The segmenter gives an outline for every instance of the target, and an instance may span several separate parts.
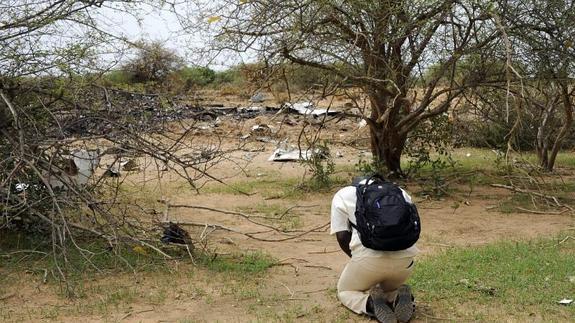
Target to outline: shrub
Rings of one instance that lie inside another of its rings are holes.
[[[153,42],[149,43],[145,42],[138,42],[139,47],[136,56],[121,68],[130,76],[130,81],[136,83],[153,82],[160,83],[164,82],[169,75],[182,67],[184,61],[172,50],[167,48],[160,42]]]
[[[216,78],[216,73],[212,69],[205,67],[185,67],[180,70],[177,73],[182,79],[186,84],[187,87],[190,88],[196,86],[204,86],[212,83]]]

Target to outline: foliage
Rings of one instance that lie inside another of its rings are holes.
[[[442,87],[438,86],[442,78],[453,78],[452,71],[462,58],[475,53],[497,41],[499,32],[495,29],[485,7],[474,1],[424,1],[414,2],[406,1],[384,2],[354,1],[341,3],[327,2],[275,1],[237,3],[226,2],[220,6],[215,5],[212,12],[202,14],[218,17],[225,29],[215,28],[215,51],[234,50],[241,52],[249,50],[256,52],[268,66],[287,66],[291,64],[302,66],[303,75],[294,74],[295,78],[307,85],[315,80],[306,74],[327,75],[333,79],[345,80],[346,84],[360,88],[367,97],[370,104],[362,109],[357,116],[369,120],[373,156],[391,172],[402,176],[400,159],[409,133],[422,121],[444,113],[461,92],[463,87],[475,85],[477,79],[466,80],[463,84],[456,82],[444,82]],[[438,64],[433,78],[425,82],[416,82],[422,65],[428,66]],[[416,98],[414,93],[418,84],[425,84],[423,99]]]
[[[425,194],[429,194],[435,197],[445,196],[447,188],[444,176],[447,170],[454,168],[455,162],[451,156],[453,131],[452,125],[447,114],[444,114],[437,117],[422,122],[412,133],[407,143],[406,152],[408,159],[407,173],[411,176],[420,175],[421,170],[426,169],[426,173],[427,177],[423,177],[424,181],[422,185]]]
[[[115,69],[117,70],[112,70],[104,74],[101,81],[102,81],[104,85],[108,86],[112,85],[113,86],[117,86],[123,84],[128,84],[132,82],[132,79],[130,74],[125,71],[120,69]]]
[[[216,74],[213,70],[207,67],[185,67],[176,72],[182,79],[186,84],[188,88],[203,86],[210,84],[215,81]]]
[[[312,190],[319,190],[328,188],[333,184],[331,177],[335,171],[335,164],[330,154],[330,150],[326,143],[314,145],[314,147],[309,149],[314,152],[309,159],[302,159],[301,163],[308,167],[311,173],[311,177],[306,186]]]
[[[385,165],[380,161],[372,159],[367,160],[360,158],[356,164],[354,166],[356,172],[361,176],[365,176],[373,174],[386,174],[385,169],[386,171]]]
[[[67,241],[70,251],[66,256],[66,261],[69,265],[62,268],[70,279],[79,280],[85,279],[85,275],[103,272],[129,273],[134,269],[154,271],[160,270],[165,264],[165,259],[161,257],[148,248],[144,248],[137,244],[127,244],[110,246],[102,241],[87,238],[77,240],[83,249],[91,255],[89,261],[85,260],[85,255],[72,245],[72,241]],[[0,267],[4,270],[17,271],[27,268],[41,267],[56,272],[59,265],[64,262],[63,255],[58,253],[55,258],[51,256],[52,248],[51,242],[40,236],[24,232],[17,232],[6,230],[0,230],[0,250],[6,252],[8,256],[3,255],[3,260]],[[60,278],[56,275],[50,275],[50,282],[54,282],[53,277],[58,282]],[[24,249],[31,252],[18,252]],[[14,254],[9,253],[14,251]]]
[[[140,83],[151,82],[160,83],[165,82],[168,76],[174,72],[182,68],[183,64],[183,60],[173,50],[166,48],[163,43],[156,41],[151,42],[141,41],[137,45],[137,51],[136,56],[126,63],[121,69],[129,75],[131,83]]]
[[[232,84],[239,84],[243,82],[244,82],[241,75],[240,70],[238,66],[223,70],[225,71],[219,71],[215,72],[213,84],[215,85]]]
[[[456,66],[450,75],[444,75],[441,71],[441,63],[436,63],[426,68],[421,78],[417,80],[421,86],[425,86],[425,83],[429,82],[438,77],[442,85],[446,86],[450,85],[446,82],[457,82],[462,84],[467,83],[474,83],[475,80],[480,83],[495,82],[504,80],[505,74],[505,60],[499,57],[500,53],[494,53],[489,50],[485,49],[482,51],[478,51],[462,58]],[[517,67],[518,71],[521,68]]]
[[[539,128],[543,119],[543,107],[558,103],[553,101],[549,102],[550,98],[537,86],[550,89],[550,85],[543,85],[544,81],[534,81],[523,85],[522,92],[525,97],[520,99],[521,110],[517,110],[512,106],[506,110],[507,95],[505,91],[487,88],[478,88],[471,92],[470,96],[457,108],[456,117],[453,121],[454,128],[458,130],[454,132],[454,141],[459,145],[465,145],[473,147],[500,149],[505,150],[510,138],[516,150],[525,151],[530,151],[537,148]],[[549,139],[554,138],[561,128],[564,113],[557,112],[548,116],[546,120],[546,132]],[[564,140],[563,147],[568,149],[575,147],[575,130],[570,128]],[[516,122],[518,123],[512,138],[509,137]]]

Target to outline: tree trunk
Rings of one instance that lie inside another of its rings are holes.
[[[555,140],[552,148],[550,152],[546,168],[547,171],[552,171],[554,166],[557,155],[565,138],[567,135],[573,123],[573,105],[571,101],[571,93],[569,93],[568,86],[563,84],[561,84],[562,93],[563,99],[564,117],[563,124]]]
[[[539,164],[542,167],[546,169],[548,168],[549,158],[548,154],[549,150],[549,136],[547,131],[549,131],[548,126],[549,120],[555,109],[555,103],[553,102],[547,105],[543,112],[542,120],[538,127],[537,136],[537,153]]]
[[[374,160],[377,166],[384,165],[388,172],[387,176],[392,177],[402,177],[404,174],[401,168],[401,156],[405,146],[406,138],[405,136],[400,136],[395,128],[387,129],[380,123],[370,123],[371,148]]]
[[[371,112],[368,124],[370,129],[371,147],[373,157],[377,171],[389,177],[402,177],[405,175],[401,168],[401,157],[406,141],[407,135],[400,135],[400,128],[396,127],[397,119],[402,108],[403,96],[390,97],[389,93],[380,89],[369,89],[368,93],[370,97]]]

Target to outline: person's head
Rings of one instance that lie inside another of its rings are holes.
[[[383,179],[385,178],[381,175],[377,173],[369,173],[369,174],[361,176],[357,176],[352,179],[352,186],[356,186],[362,183],[363,182],[368,180],[374,177],[377,177],[381,179]]]

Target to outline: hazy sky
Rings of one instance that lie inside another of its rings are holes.
[[[112,34],[125,37],[131,41],[143,40],[151,40],[164,42],[167,47],[174,50],[191,64],[205,65],[209,63],[210,67],[217,69],[222,69],[249,59],[244,55],[231,58],[229,56],[219,58],[214,61],[209,62],[205,59],[201,59],[194,53],[194,49],[205,47],[205,42],[191,31],[184,32],[175,14],[168,10],[162,10],[148,6],[140,5],[136,13],[135,10],[130,13],[123,10],[117,10],[113,8],[101,8],[98,12],[103,28]]]

